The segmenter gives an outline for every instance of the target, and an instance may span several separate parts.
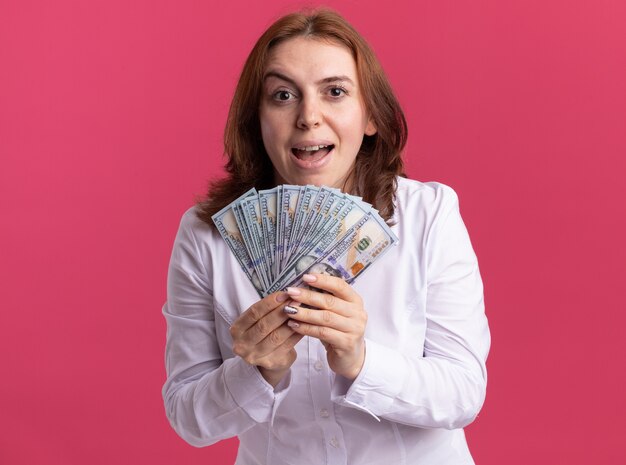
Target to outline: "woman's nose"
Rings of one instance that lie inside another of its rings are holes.
[[[317,101],[313,98],[304,98],[301,102],[297,122],[297,127],[301,129],[310,129],[319,126],[322,120],[321,109]]]

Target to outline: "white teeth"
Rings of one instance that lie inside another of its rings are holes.
[[[310,146],[302,148],[298,148],[298,150],[309,151],[316,151],[329,146],[325,145],[320,145],[318,146]]]

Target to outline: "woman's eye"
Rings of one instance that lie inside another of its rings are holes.
[[[344,89],[340,87],[334,87],[330,89],[330,95],[333,97],[340,97],[346,93],[345,89]]]
[[[277,100],[282,101],[286,101],[290,100],[293,96],[290,91],[286,91],[282,90],[284,91],[279,91],[274,94],[274,98]]]

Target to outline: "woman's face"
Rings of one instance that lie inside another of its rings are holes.
[[[368,116],[357,77],[356,65],[350,51],[342,45],[313,38],[298,37],[282,42],[271,50],[265,72],[259,113],[263,143],[274,167],[276,184],[287,184],[344,187],[353,166],[364,136],[375,134],[376,129]]]

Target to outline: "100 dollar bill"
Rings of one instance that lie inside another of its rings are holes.
[[[280,279],[263,293],[267,295],[290,286],[297,286],[303,284],[301,277],[306,273],[322,273],[343,278],[346,282],[351,283],[393,244],[397,243],[397,237],[375,211],[369,211],[347,230],[346,233],[324,250],[316,246],[310,253],[299,258],[286,272]]]
[[[392,245],[397,242],[397,238],[375,209],[360,198],[343,193],[337,189],[325,187],[281,185],[271,189],[258,192],[253,188],[211,217],[219,232],[238,261],[241,268],[261,297],[289,286],[302,284],[301,277],[305,272],[321,272],[340,277],[351,283]]]

